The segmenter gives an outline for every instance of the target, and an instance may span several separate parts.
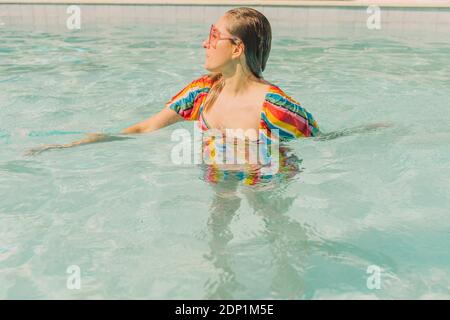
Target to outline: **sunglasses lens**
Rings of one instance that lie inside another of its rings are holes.
[[[212,33],[213,27],[211,26],[208,38],[208,42],[210,46],[211,44]]]
[[[215,26],[211,26],[209,37],[209,44],[214,48],[216,48],[216,45],[219,38],[220,38],[220,34],[218,30],[213,27]]]
[[[211,43],[215,49],[218,39],[217,35],[215,35],[213,34],[211,38]]]

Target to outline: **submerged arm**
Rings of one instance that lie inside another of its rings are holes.
[[[343,129],[327,133],[321,133],[317,138],[317,140],[332,140],[338,138],[355,134],[359,133],[363,133],[367,132],[376,131],[383,128],[388,128],[393,126],[393,124],[389,122],[386,122],[382,123],[378,123],[367,125],[363,125],[355,127]]]

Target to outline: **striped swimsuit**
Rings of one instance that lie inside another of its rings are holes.
[[[260,116],[258,141],[266,141],[266,147],[276,137],[281,142],[302,137],[313,137],[320,134],[319,128],[312,115],[297,102],[285,93],[277,86],[271,84],[265,96]],[[186,120],[197,121],[199,127],[203,133],[211,129],[203,115],[203,110],[207,96],[214,83],[208,75],[204,75],[190,83],[176,94],[165,105],[178,113]],[[222,170],[221,166],[209,161],[205,168],[205,180],[215,183],[233,177],[243,180],[245,184],[251,185],[261,181],[273,179],[275,175],[271,174],[267,175],[255,170],[242,170],[236,171]],[[203,142],[203,154],[210,160],[224,155],[220,152],[226,148],[216,139],[209,139]],[[287,165],[286,159],[292,159],[288,154],[289,148],[279,147],[279,155],[280,173],[285,172],[287,168],[292,169],[292,164]],[[264,150],[265,154],[270,156],[270,150]]]

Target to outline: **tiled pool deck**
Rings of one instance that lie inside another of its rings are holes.
[[[161,26],[168,25],[211,24],[227,10],[236,6],[247,5],[256,7],[268,17],[275,31],[279,28],[285,30],[298,31],[310,36],[333,35],[333,32],[340,33],[344,30],[348,36],[367,32],[366,24],[370,13],[367,9],[369,5],[379,5],[381,9],[382,34],[399,35],[414,32],[417,36],[428,37],[438,34],[442,36],[447,34],[450,42],[450,1],[444,0],[421,1],[388,0],[306,1],[268,1],[264,0],[256,1],[210,1],[199,0],[195,1],[181,0],[176,1],[134,0],[127,1],[109,0],[78,0],[72,1],[56,0],[0,1],[0,28],[17,27],[31,28],[35,30],[46,29],[65,29],[68,13],[68,5],[77,4],[81,7],[83,28],[92,28],[105,25],[150,25]]]
[[[0,4],[43,4],[41,3],[50,4],[115,4],[130,5],[141,4],[164,5],[224,5],[231,6],[248,5],[279,6],[321,6],[319,7],[340,6],[346,7],[353,6],[364,6],[375,5],[393,7],[419,7],[450,8],[450,0],[345,0],[337,1],[315,0],[246,0],[168,0],[75,0],[12,0],[0,0]]]

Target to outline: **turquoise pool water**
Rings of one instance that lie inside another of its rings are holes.
[[[0,29],[0,298],[108,298],[193,299],[216,298],[246,299],[399,298],[450,298],[450,104],[449,36],[420,38],[406,32],[397,37],[367,30],[359,35],[308,37],[304,32],[274,29],[273,50],[264,76],[300,101],[316,118],[323,131],[328,132],[387,120],[396,124],[391,128],[324,141],[304,139],[289,144],[301,161],[301,173],[269,189],[225,185],[214,188],[203,180],[199,166],[176,166],[170,160],[172,129],[192,127],[188,122],[127,140],[52,151],[33,157],[24,156],[24,151],[39,144],[68,142],[83,137],[83,132],[115,132],[162,109],[164,102],[195,77],[203,73],[203,50],[200,45],[207,29],[204,25],[179,25],[175,27],[106,27],[93,30],[32,32],[11,28]],[[81,269],[81,289],[69,290],[67,269],[74,265]],[[367,285],[369,265],[381,268],[379,290]]]

